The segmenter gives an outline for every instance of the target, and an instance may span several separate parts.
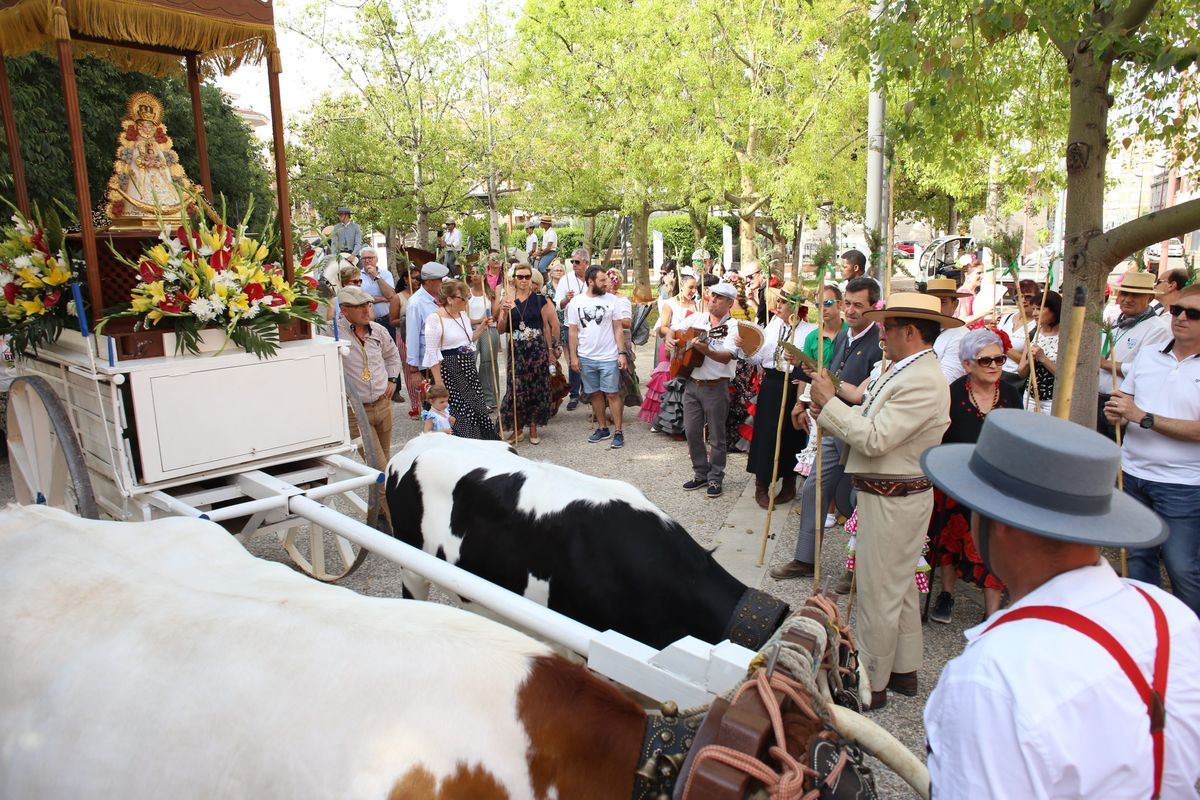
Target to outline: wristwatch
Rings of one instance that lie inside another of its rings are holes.
[[[1140,427],[1144,429],[1152,429],[1154,425],[1155,421],[1154,415],[1150,413],[1146,413],[1139,423]]]
[[[390,383],[396,383],[397,379],[398,378],[392,377],[390,377],[386,380]]]

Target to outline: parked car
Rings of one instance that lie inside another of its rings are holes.
[[[1178,238],[1173,238],[1168,241],[1168,257],[1174,258],[1177,257],[1182,257],[1184,253],[1182,240]],[[1161,251],[1161,242],[1149,245],[1145,251],[1148,258],[1159,259]]]
[[[901,258],[914,258],[916,253],[916,248],[920,247],[922,243],[916,240],[905,240],[896,243],[894,247],[894,256]]]

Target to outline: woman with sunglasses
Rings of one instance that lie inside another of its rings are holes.
[[[523,427],[528,426],[530,443],[539,445],[538,426],[547,424],[551,414],[550,358],[557,359],[561,352],[558,343],[558,321],[550,301],[534,289],[532,267],[518,263],[513,273],[515,291],[500,302],[497,320],[500,334],[511,333],[505,393],[500,405],[502,427],[510,433],[508,441],[520,441]],[[515,420],[513,402],[514,374],[516,397]]]
[[[1021,392],[1000,378],[1006,357],[1001,336],[988,329],[969,330],[959,341],[959,354],[966,374],[950,384],[950,423],[941,443],[976,443],[986,415],[997,408],[1022,408]],[[941,590],[929,617],[938,623],[950,623],[952,615],[955,581],[958,577],[981,588],[984,593],[985,618],[999,608],[1004,586],[986,567],[970,536],[970,511],[934,488],[934,506],[929,529],[930,563],[941,569]]]
[[[1038,302],[1041,309],[1037,324],[1030,337],[1031,345],[1026,351],[1019,365],[1019,373],[1027,377],[1032,367],[1037,382],[1030,381],[1025,396],[1026,405],[1029,410],[1039,410],[1044,413],[1051,413],[1053,401],[1057,366],[1062,298],[1057,292],[1048,291],[1043,299],[1039,297]]]
[[[473,329],[467,310],[469,293],[466,284],[455,280],[443,282],[439,294],[440,305],[436,312],[429,315],[425,322],[425,347],[421,367],[432,371],[434,384],[444,386],[449,392],[450,408],[455,420],[453,428],[455,436],[466,438],[499,440],[495,424],[484,403],[479,375],[475,363],[475,343],[486,331],[486,324]],[[490,311],[486,320],[491,321]]]

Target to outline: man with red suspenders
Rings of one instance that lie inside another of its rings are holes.
[[[1121,462],[1118,447],[1103,436],[1064,420],[1012,408],[989,413],[977,444],[941,445],[925,452],[921,467],[936,486],[972,511],[972,536],[985,563],[1008,586],[1013,604],[966,633],[966,651],[946,665],[924,711],[929,763],[934,798],[1196,798],[1200,769],[1200,621],[1182,602],[1155,587],[1120,578],[1100,553],[1100,547],[1147,547],[1163,541],[1168,532],[1160,517],[1114,487]]]

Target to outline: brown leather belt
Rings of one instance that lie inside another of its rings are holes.
[[[703,379],[689,378],[692,382],[700,386],[716,386],[726,384],[729,380],[728,378],[710,379]]]
[[[896,480],[884,479],[877,479],[854,477],[851,485],[856,489],[865,493],[888,497],[904,496],[928,491],[933,487],[932,482],[926,477]]]

